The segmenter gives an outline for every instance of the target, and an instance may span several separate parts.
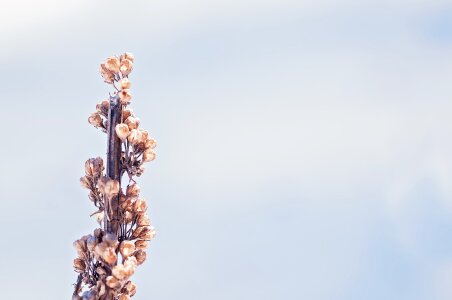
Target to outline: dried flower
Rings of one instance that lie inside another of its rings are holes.
[[[107,100],[102,100],[101,102],[96,105],[96,109],[99,113],[104,115],[105,116],[109,115],[108,114],[108,111],[110,106],[110,102]]]
[[[124,285],[124,286],[121,291],[123,293],[130,295],[131,297],[135,295],[136,290],[136,286],[133,282],[129,281]]]
[[[156,140],[152,138],[150,138],[146,141],[145,146],[145,148],[148,149],[154,149],[157,145]]]
[[[97,128],[98,127],[102,126],[102,118],[100,114],[96,112],[94,113],[92,113],[88,119],[89,123]]]
[[[147,249],[148,245],[148,242],[144,240],[137,240],[135,243],[135,248],[138,249],[144,250]]]
[[[154,238],[156,234],[155,228],[152,226],[148,226],[150,227],[139,227],[144,229],[139,233],[138,238],[142,239],[143,240],[150,240]]]
[[[128,141],[133,145],[135,145],[141,142],[142,137],[142,133],[138,130],[136,129],[132,129],[128,137]]]
[[[129,129],[128,125],[121,123],[122,124],[117,124],[115,130],[117,135],[122,141],[126,140],[130,132],[129,133]]]
[[[127,59],[122,59],[121,61],[120,70],[123,76],[126,76],[132,72],[133,66],[133,62],[131,60]]]
[[[115,77],[113,73],[109,70],[107,68],[105,65],[106,64],[101,64],[99,69],[102,77],[103,77],[105,82],[110,84],[114,82]]]
[[[120,251],[121,255],[125,258],[131,255],[135,250],[135,244],[131,241],[122,241],[120,245]]]
[[[106,59],[105,65],[106,69],[113,73],[118,73],[120,68],[120,61],[117,56],[113,56]]]
[[[133,110],[129,108],[125,108],[127,109],[124,109],[122,113],[123,113],[123,118],[125,121],[128,117],[133,116],[134,116]]]
[[[126,294],[119,294],[118,296],[118,300],[130,300],[130,297]]]
[[[116,180],[109,179],[105,184],[104,191],[104,193],[108,199],[112,199],[114,197],[118,195],[120,187],[119,182]]]
[[[139,214],[137,218],[137,225],[140,226],[149,226],[151,223],[149,217],[145,214]]]
[[[131,61],[132,62],[134,62],[134,55],[131,53],[125,52],[127,53],[125,53],[120,56],[120,60],[123,61],[121,60],[127,59]]]
[[[85,162],[85,172],[87,176],[95,177],[99,177],[104,169],[103,165],[103,161],[102,158],[98,157],[97,158],[93,158],[89,159]]]
[[[104,261],[108,263],[109,265],[113,265],[117,260],[117,256],[114,249],[110,247],[107,247],[105,251],[102,253],[102,257]]]
[[[139,195],[140,191],[140,187],[135,183],[131,185],[129,185],[127,186],[126,193],[127,197],[137,197]]]
[[[86,267],[86,266],[85,262],[81,259],[79,258],[75,258],[73,262],[75,270],[77,271],[75,272],[83,273]]]
[[[134,254],[135,257],[137,261],[137,264],[140,265],[146,260],[146,252],[142,250],[137,250]]]
[[[130,130],[137,129],[140,123],[140,120],[137,118],[130,116],[125,120],[125,122]]]
[[[120,91],[119,90],[118,95],[121,105],[126,105],[130,104],[132,96],[129,89],[124,89]]]
[[[80,180],[81,186],[87,189],[92,189],[92,186],[90,181],[87,177],[83,176],[85,177],[81,177]]]
[[[106,285],[111,288],[114,289],[119,289],[121,287],[121,283],[120,282],[116,277],[112,276],[108,276],[106,279]]]
[[[130,80],[128,78],[124,78],[120,80],[120,83],[121,89],[129,89],[131,85]]]
[[[142,213],[146,211],[147,209],[147,204],[145,200],[143,199],[137,199],[134,204],[134,208],[133,209],[135,213]]]
[[[143,158],[144,162],[149,162],[155,159],[156,155],[155,151],[153,149],[149,148],[143,153]]]
[[[127,276],[124,267],[125,266],[121,264],[117,264],[119,265],[114,266],[112,270],[112,275],[118,279],[121,280],[125,279]]]

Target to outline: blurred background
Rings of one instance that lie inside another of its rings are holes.
[[[340,300],[367,299],[451,299],[452,295],[452,55],[452,1],[403,0],[333,1],[324,0],[108,1],[1,1],[0,17],[1,56],[0,97],[4,136],[0,145],[0,209],[2,269],[2,299],[70,299],[76,277],[71,264],[76,254],[71,242],[95,229],[96,221],[88,215],[95,210],[79,183],[86,159],[106,154],[106,136],[88,124],[87,117],[112,89],[102,82],[97,67],[106,57],[128,51],[136,56],[132,77],[133,109],[158,143],[157,158],[138,181],[150,207],[149,212],[158,233],[149,250],[147,262],[133,275],[138,287],[135,299],[173,300],[184,299]]]

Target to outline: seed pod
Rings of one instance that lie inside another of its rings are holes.
[[[139,196],[140,191],[140,187],[135,183],[131,185],[128,185],[127,188],[126,193],[127,197],[135,197]]]
[[[130,256],[135,250],[135,244],[131,241],[122,241],[120,245],[120,251],[121,255],[125,258]]]
[[[147,209],[147,204],[145,200],[143,199],[137,199],[134,204],[133,212],[137,214],[144,213]]]
[[[96,128],[101,126],[102,124],[102,118],[100,114],[96,112],[94,113],[92,113],[88,119],[88,122],[92,125],[96,127]]]
[[[155,151],[152,149],[150,148],[146,150],[143,154],[143,161],[145,162],[149,162],[155,159],[156,155]]]
[[[132,72],[133,66],[133,62],[131,60],[127,59],[122,59],[124,60],[121,60],[120,70],[123,76],[126,76]]]
[[[125,266],[121,264],[117,264],[119,265],[114,266],[112,270],[112,275],[117,278],[117,279],[122,280],[126,278],[126,273],[124,267]]]
[[[130,132],[129,133],[129,129],[128,125],[121,123],[122,124],[117,124],[115,128],[116,133],[119,138],[123,141],[125,141],[127,138]]]
[[[83,273],[85,271],[86,265],[84,261],[85,260],[79,259],[81,258],[77,258],[73,260],[73,263],[75,271],[79,273]]]
[[[122,105],[126,105],[130,104],[132,96],[129,89],[124,89],[120,91],[119,90],[118,94],[120,102]]]
[[[113,83],[115,78],[114,74],[110,71],[109,71],[105,65],[106,64],[101,64],[100,67],[99,72],[100,70],[101,75],[106,83]]]
[[[121,287],[121,283],[120,282],[116,277],[112,276],[108,276],[106,279],[106,285],[111,288],[114,289],[119,289]]]
[[[129,129],[129,130],[136,129],[137,129],[140,123],[140,120],[137,118],[130,116],[125,121],[125,125],[126,123]]]
[[[113,73],[118,73],[120,68],[120,61],[117,56],[113,56],[106,59],[105,66],[107,70]]]
[[[144,240],[137,240],[135,243],[135,248],[137,249],[146,250],[148,246],[148,242]]]
[[[137,250],[134,254],[135,257],[137,261],[137,264],[140,265],[146,260],[146,252],[142,250]]]
[[[121,89],[129,89],[131,85],[130,80],[128,78],[124,78],[120,80]]]
[[[125,53],[120,56],[120,60],[123,61],[121,60],[127,59],[131,61],[132,62],[134,62],[134,55],[131,53],[127,52]]]
[[[130,135],[128,137],[128,141],[133,145],[135,145],[141,142],[142,138],[142,134],[139,130],[135,129],[133,129],[130,131]]]

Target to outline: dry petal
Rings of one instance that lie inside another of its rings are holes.
[[[103,252],[102,257],[106,263],[107,262],[109,265],[113,265],[117,260],[117,256],[114,249],[110,247],[109,247]]]
[[[129,133],[129,129],[128,125],[121,123],[122,124],[117,124],[115,130],[117,135],[122,141],[126,140],[130,132]]]
[[[80,180],[81,186],[87,189],[92,189],[92,186],[90,181],[87,177],[83,176],[85,177],[81,177]]]
[[[145,148],[148,149],[154,149],[157,145],[156,140],[152,138],[150,138],[146,141],[145,146]]]
[[[104,189],[104,193],[108,199],[112,199],[114,197],[118,195],[120,187],[119,181],[110,179],[106,182]]]
[[[123,110],[123,118],[125,121],[128,117],[133,116],[134,116],[133,110],[129,108],[127,108]]]
[[[147,209],[147,204],[145,200],[143,199],[137,199],[134,204],[134,212],[137,213],[142,213],[146,211]]]
[[[127,59],[133,62],[134,62],[134,55],[132,53],[128,52],[125,53],[120,56],[121,61],[125,59]]]
[[[75,258],[77,259],[74,259],[73,264],[76,271],[76,272],[81,273],[83,273],[85,270],[86,266],[85,261],[79,258]]]
[[[151,224],[150,221],[149,217],[145,214],[139,214],[137,220],[137,225],[140,226],[149,226]]]
[[[120,245],[120,251],[121,255],[125,258],[130,256],[135,250],[135,244],[131,241],[122,241]]]
[[[100,67],[99,72],[100,70],[101,75],[104,79],[104,81],[111,84],[112,83],[113,83],[115,78],[113,73],[106,68],[105,64],[101,64]]]

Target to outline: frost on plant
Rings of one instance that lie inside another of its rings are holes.
[[[140,121],[128,107],[132,99],[130,88],[131,84],[128,77],[133,68],[134,56],[128,52],[119,57],[115,56],[109,57],[100,67],[100,72],[105,82],[112,85],[114,89],[108,100],[104,100],[96,105],[96,111],[88,117],[89,123],[107,133],[107,157],[105,163],[101,157],[87,159],[85,166],[85,176],[80,179],[81,185],[90,191],[88,197],[97,209],[93,214],[101,227],[73,242],[78,254],[73,263],[78,275],[72,300],[89,300],[93,299],[112,300],[127,300],[135,294],[136,286],[130,279],[137,267],[145,261],[148,244],[155,236],[155,231],[147,214],[147,203],[140,195],[140,189],[135,180],[144,170],[143,163],[154,160],[156,143],[154,139],[150,137],[148,132],[140,127]]]

